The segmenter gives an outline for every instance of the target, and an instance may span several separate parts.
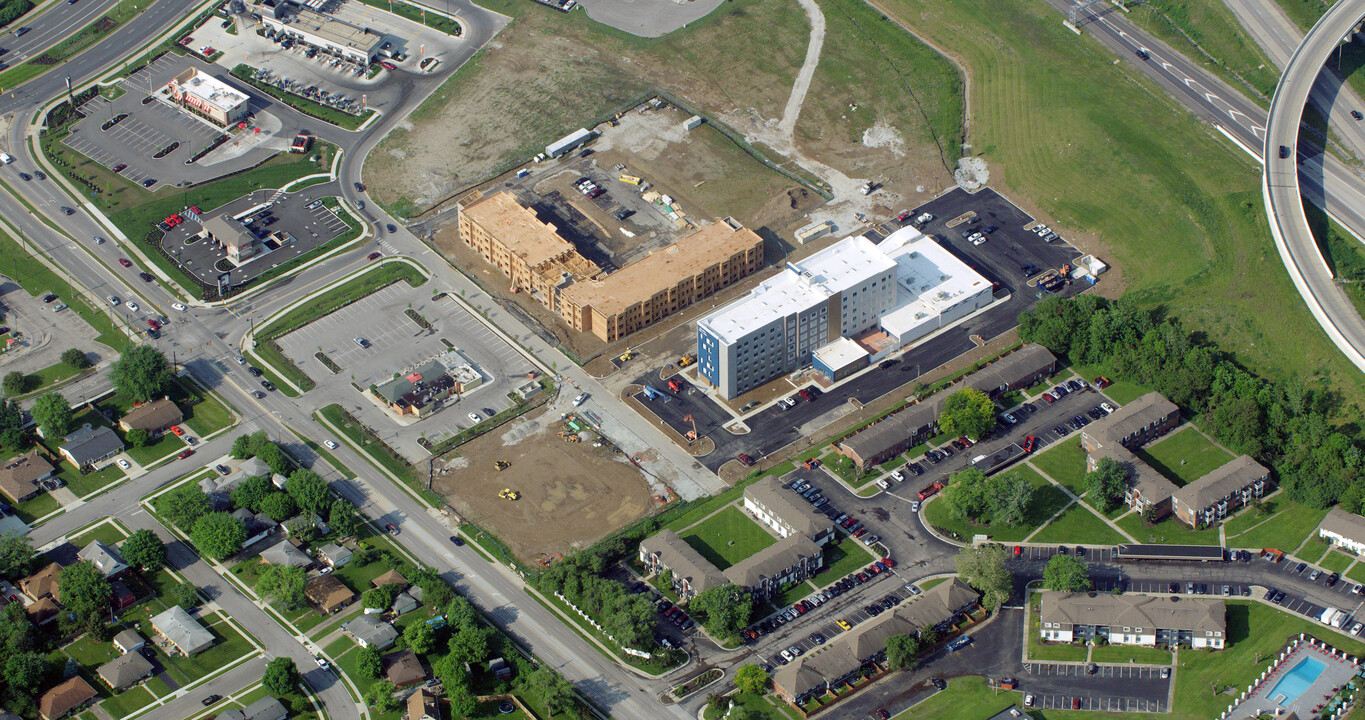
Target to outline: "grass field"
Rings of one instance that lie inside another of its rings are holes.
[[[1052,6],[1021,0],[886,0],[880,6],[935,42],[950,48],[972,68],[970,140],[974,151],[993,165],[992,184],[1036,202],[1044,218],[1121,267],[1129,298],[1140,305],[1160,306],[1253,369],[1275,378],[1308,377],[1319,371],[1352,402],[1365,397],[1365,389],[1310,316],[1279,263],[1262,210],[1258,166],[1171,100],[1166,92],[1096,43],[1064,28]]]
[[[1084,504],[1075,503],[1030,539],[1029,542],[1048,543],[1059,542],[1077,544],[1115,544],[1127,541],[1124,537],[1107,524]]]
[[[1301,560],[1311,563],[1317,564],[1327,553],[1329,546],[1319,538],[1315,536],[1307,539],[1300,548],[1294,551],[1294,555]]]
[[[95,340],[120,352],[129,345],[128,337],[115,328],[114,322],[102,307],[97,307],[84,300],[74,289],[52,270],[46,260],[31,256],[20,244],[7,234],[0,232],[0,255],[11,260],[8,264],[0,262],[0,271],[22,286],[25,291],[34,296],[49,290],[61,296],[70,307],[99,333]]]
[[[1265,512],[1258,512],[1254,505],[1239,509],[1235,515],[1224,521],[1223,526],[1226,536],[1230,538],[1249,530],[1254,526],[1267,521],[1272,518],[1275,513],[1288,506],[1293,504],[1283,492],[1263,499],[1261,505]]]
[[[1337,550],[1330,550],[1325,556],[1319,559],[1318,564],[1326,570],[1333,572],[1342,573],[1351,565],[1355,558],[1352,556]]]
[[[1365,563],[1358,563],[1347,572],[1345,576],[1358,583],[1365,584]]]
[[[724,570],[776,542],[775,538],[737,507],[730,506],[681,534],[681,538],[720,569]]]
[[[811,579],[818,588],[829,584],[872,563],[875,559],[873,555],[854,540],[846,539],[836,545],[826,545],[824,561],[826,566]]]
[[[1031,458],[1028,462],[1078,496],[1085,494],[1084,476],[1086,472],[1086,457],[1078,438],[1064,438],[1060,443]]]
[[[924,511],[924,516],[932,525],[961,539],[968,540],[975,534],[989,534],[992,540],[1003,542],[1020,542],[1071,501],[1061,489],[1049,482],[1034,470],[1026,466],[1020,466],[1010,471],[1017,472],[1034,488],[1034,494],[1023,522],[1016,526],[981,526],[949,517],[948,503],[941,500],[928,503]]]
[[[1090,661],[1101,663],[1139,663],[1169,665],[1172,659],[1172,652],[1162,649],[1128,645],[1110,645],[1092,647]]]
[[[1117,521],[1118,525],[1140,543],[1203,545],[1216,545],[1220,543],[1218,527],[1214,527],[1196,531],[1191,530],[1172,516],[1168,517],[1150,528],[1146,527],[1139,515],[1131,514]]]
[[[1192,426],[1187,427],[1141,449],[1136,454],[1158,471],[1179,486],[1186,485],[1233,460],[1232,456],[1226,451],[1216,446]]]
[[[1227,547],[1248,548],[1253,549],[1274,548],[1290,552],[1304,541],[1327,513],[1294,503],[1288,503],[1284,509],[1266,521],[1236,536],[1227,535]]]
[[[926,700],[895,716],[892,720],[986,720],[1001,711],[1011,706],[1020,704],[1020,696],[1013,692],[999,692],[987,686],[985,678],[973,676],[953,679],[949,681],[947,690],[935,694]]]
[[[57,500],[46,491],[31,499],[13,506],[17,516],[25,522],[31,525],[38,519],[47,515],[61,508]]]

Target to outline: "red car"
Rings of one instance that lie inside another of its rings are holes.
[[[127,166],[123,162],[115,165],[112,169],[113,173],[118,173],[124,170]]]
[[[1024,453],[1031,453],[1034,451],[1036,443],[1036,436],[1032,435],[1028,435],[1025,439],[1023,446]]]
[[[118,262],[124,267],[127,268],[132,267],[132,263],[128,259],[124,258],[119,258]]]
[[[1022,555],[1022,547],[1016,544],[1013,551],[1014,556],[1018,557]]]
[[[895,562],[889,557],[884,557],[881,562],[888,568],[895,568]]]
[[[182,459],[188,458],[196,452],[192,449],[186,449],[179,453],[177,458]]]
[[[148,326],[155,330],[156,329],[160,329],[161,325],[157,320],[149,318],[146,322],[147,322]]]
[[[876,716],[881,720],[889,720],[890,716],[889,712],[885,709],[878,709],[876,712]]]
[[[383,68],[391,71],[396,70],[396,65],[390,62],[386,61],[381,61],[381,65]]]
[[[1042,394],[1042,399],[1046,401],[1046,402],[1050,404],[1054,402],[1054,398],[1049,391]]]
[[[910,218],[911,214],[911,210],[905,210],[897,214],[895,218],[898,221],[904,221]]]
[[[813,402],[815,400],[815,396],[810,389],[801,389],[798,393],[802,398],[809,402]]]
[[[371,261],[375,260],[381,257],[381,253],[377,251],[370,253],[366,258]]]
[[[1077,710],[1081,709],[1081,700],[1078,696],[1077,698],[1073,698],[1072,703],[1072,709]]]
[[[854,538],[861,538],[867,532],[867,528],[861,528],[852,534]]]
[[[747,454],[741,453],[737,455],[737,459],[745,466],[751,466],[755,464],[754,459]]]

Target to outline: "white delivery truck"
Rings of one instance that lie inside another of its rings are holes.
[[[0,163],[7,164],[13,163],[16,159],[10,155],[6,153],[0,152]]]

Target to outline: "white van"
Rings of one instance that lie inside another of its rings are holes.
[[[7,164],[13,163],[15,160],[15,158],[6,153],[0,152],[0,163]]]

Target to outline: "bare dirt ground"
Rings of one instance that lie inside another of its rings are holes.
[[[522,562],[533,563],[546,554],[564,553],[587,545],[645,515],[656,505],[640,472],[621,455],[606,445],[594,449],[592,439],[571,444],[558,436],[565,423],[549,412],[519,419],[462,447],[457,458],[448,459],[444,474],[439,470],[433,486],[463,515],[496,534]],[[506,488],[521,492],[519,501],[500,499],[497,493]],[[498,459],[512,463],[510,468],[499,472],[493,465]]]

